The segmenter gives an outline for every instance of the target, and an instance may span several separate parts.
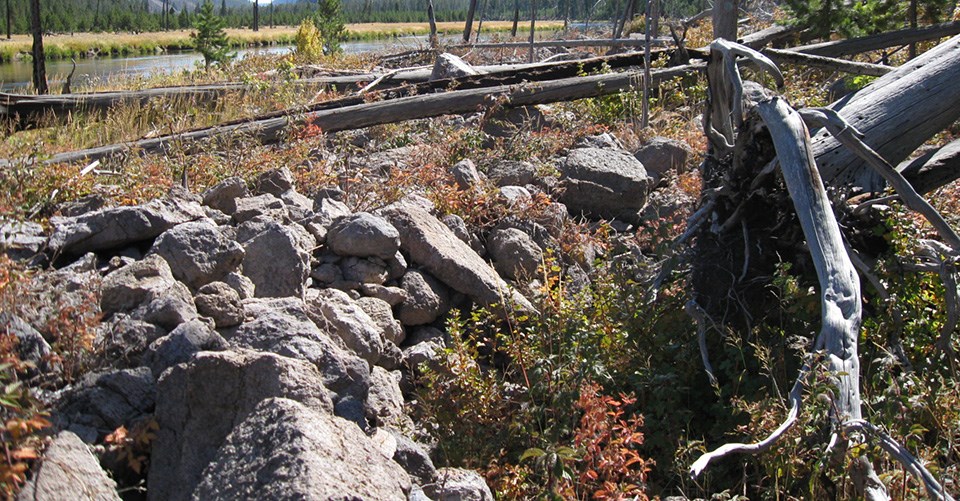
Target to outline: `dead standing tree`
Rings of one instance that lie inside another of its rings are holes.
[[[805,121],[820,125],[866,162],[849,166],[850,171],[872,167],[897,190],[898,195],[933,224],[946,244],[938,246],[939,251],[960,255],[960,239],[889,163],[861,140],[866,137],[832,109],[794,111],[783,98],[753,82],[742,82],[735,58],[747,58],[774,75],[779,87],[783,82],[778,69],[768,58],[750,49],[721,39],[713,42],[708,70],[709,90],[704,126],[711,148],[703,167],[706,197],[699,215],[714,224],[691,223],[699,226],[695,263],[718,257],[725,264],[694,270],[695,301],[688,308],[702,324],[707,314],[730,315],[732,307],[725,299],[731,292],[717,289],[716,277],[731,274],[732,254],[742,263],[742,270],[729,285],[749,280],[764,257],[750,254],[750,248],[772,249],[772,240],[792,240],[793,252],[804,240],[820,285],[821,329],[789,395],[789,412],[780,426],[766,438],[754,444],[726,444],[700,457],[690,468],[695,478],[715,460],[732,453],[760,453],[772,446],[798,421],[804,384],[819,370],[824,370],[835,388],[831,398],[832,437],[827,448],[832,457],[842,457],[848,448],[867,441],[869,437],[923,483],[931,499],[952,499],[931,473],[903,447],[863,418],[861,410],[858,345],[861,320],[861,297],[858,273],[851,260],[820,174],[817,162],[830,157],[817,155]],[[862,455],[851,462],[849,474],[859,495],[869,500],[890,499],[868,458]],[[875,144],[893,140],[879,128],[872,129]],[[897,84],[887,81],[871,92],[873,101],[884,94],[883,87]],[[740,306],[746,309],[753,299],[740,297]],[[936,61],[948,48],[927,57]],[[743,251],[729,252],[735,240]],[[789,206],[793,207],[793,215],[783,216]],[[939,101],[941,108],[951,108],[950,103]],[[702,353],[709,373],[709,357]],[[912,112],[911,108],[901,108],[900,114]],[[779,165],[781,178],[773,175]],[[792,235],[789,227],[800,227]],[[736,233],[736,240],[725,234]],[[901,128],[901,134],[912,135]]]

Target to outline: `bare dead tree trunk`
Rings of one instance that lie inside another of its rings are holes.
[[[255,33],[259,31],[259,0],[254,0],[253,5],[253,25],[252,29]]]
[[[433,0],[428,0],[428,16],[430,28],[430,37],[429,39],[431,49],[436,49],[439,43],[437,32],[437,27],[433,2]],[[271,2],[271,7],[273,4]]]
[[[529,45],[528,62],[533,64],[535,56],[535,48],[534,44],[535,40],[535,29],[537,13],[537,0],[531,0],[531,19],[530,26]]]
[[[713,32],[714,38],[722,38],[732,41],[737,41],[737,27],[739,4],[739,0],[716,0],[712,9],[713,21]]]
[[[908,4],[907,16],[908,16],[909,27],[915,29],[918,25],[918,18],[917,20],[918,12],[918,0],[910,0]],[[917,56],[917,46],[915,42],[909,45],[909,58],[912,59]]]
[[[472,26],[474,18],[478,0],[470,0],[464,29],[463,38],[464,43],[469,43],[472,30]]]
[[[659,37],[660,9],[660,0],[651,0],[648,6],[649,14],[647,22],[650,24],[650,37],[655,38]]]
[[[514,0],[514,13],[512,26],[511,33],[511,38],[516,38],[517,35],[519,18],[520,13],[519,0]]]
[[[8,40],[11,39],[11,13],[10,0],[6,0],[6,37]]]
[[[482,3],[480,7],[479,19],[475,37],[475,41],[479,43],[479,39],[482,28],[482,25],[484,20],[485,12],[488,0],[482,0]]]
[[[40,9],[40,0],[31,0],[30,4],[31,12],[31,22],[33,38],[32,52],[33,64],[33,81],[37,94],[47,94],[49,91],[46,77],[45,62],[45,57],[43,45],[43,30],[41,22]]]

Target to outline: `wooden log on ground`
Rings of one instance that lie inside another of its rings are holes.
[[[831,105],[844,119],[865,135],[864,142],[893,165],[899,164],[922,144],[960,118],[960,35],[949,40],[882,77],[860,91]],[[863,160],[843,146],[826,131],[821,129],[813,138],[812,143],[818,166],[826,183],[838,187],[859,187],[868,191],[876,191],[884,186],[883,179],[865,164]]]
[[[925,194],[960,178],[960,140],[956,140],[940,148],[923,155],[898,167],[898,171],[906,178],[918,193]]]
[[[643,47],[646,42],[642,39],[619,38],[619,39],[550,40],[533,42],[534,48],[568,47]],[[525,49],[530,47],[530,42],[503,42],[501,43],[485,43],[461,44],[448,46],[448,48],[459,49]],[[671,40],[667,38],[658,38],[652,40],[652,44],[659,46],[666,46],[670,45]]]
[[[808,54],[833,57],[858,54],[871,51],[906,45],[915,42],[934,40],[960,34],[960,20],[939,24],[910,29],[906,29],[846,40],[832,41],[795,47],[790,50]]]
[[[761,51],[778,64],[792,64],[808,66],[858,75],[882,76],[893,71],[895,67],[846,60],[835,58],[807,54],[790,50],[783,50],[767,48]]]
[[[800,31],[798,27],[782,25],[774,25],[764,29],[741,37],[740,43],[751,48],[757,49],[773,43],[790,38]]]
[[[523,106],[572,100],[611,94],[639,86],[642,72],[625,72],[563,79],[544,82],[451,91],[435,94],[413,96],[305,113],[300,110],[293,114],[232,123],[183,133],[53,155],[46,163],[68,163],[96,160],[129,151],[156,153],[165,151],[171,144],[236,135],[243,135],[264,144],[273,143],[280,140],[292,124],[307,120],[327,132],[355,129],[381,124],[443,115],[474,112],[486,106],[492,101],[502,102],[509,106]],[[653,70],[651,74],[652,84],[700,71],[706,66],[702,62],[679,67]]]

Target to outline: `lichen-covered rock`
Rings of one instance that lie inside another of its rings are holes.
[[[272,397],[281,397],[298,401],[319,414],[330,414],[333,407],[319,373],[314,366],[306,362],[269,353],[242,351],[201,352],[188,362],[176,366],[165,372],[159,383],[156,412],[159,429],[153,446],[148,481],[148,500],[180,501],[188,499],[202,479],[204,470],[215,457],[234,427],[248,417],[260,402]]]
[[[17,501],[58,500],[118,501],[121,499],[117,492],[115,483],[100,466],[97,459],[87,446],[75,434],[68,431],[63,431],[56,435],[44,452],[44,456],[39,465],[17,496]]]
[[[310,298],[308,302],[309,312],[316,323],[327,327],[327,331],[337,336],[342,342],[345,347],[371,364],[375,364],[379,359],[383,349],[382,330],[350,296],[343,292],[335,289],[324,289],[316,292],[316,296]]]
[[[399,465],[384,456],[367,436],[351,422],[309,408],[298,402],[282,398],[273,398],[262,402],[234,429],[204,473],[202,481],[193,493],[192,499],[199,501],[250,499],[278,499],[319,500],[341,499],[406,500],[411,487],[409,478]]]
[[[182,224],[168,230],[159,236],[150,251],[163,257],[170,266],[173,276],[193,289],[197,289],[208,283],[219,280],[237,268],[243,260],[244,254],[242,247],[236,242],[223,236],[221,232],[211,222],[204,220]]]

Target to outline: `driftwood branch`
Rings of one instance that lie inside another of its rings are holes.
[[[809,66],[834,71],[839,71],[856,75],[881,76],[894,71],[893,67],[875,64],[865,63],[808,54],[791,50],[785,50],[766,48],[760,51],[778,64],[791,64]]]
[[[937,39],[960,34],[960,21],[955,21],[916,28],[912,28],[845,40],[825,42],[795,47],[791,50],[808,54],[835,57],[857,54],[894,47],[906,45],[911,43]]]

